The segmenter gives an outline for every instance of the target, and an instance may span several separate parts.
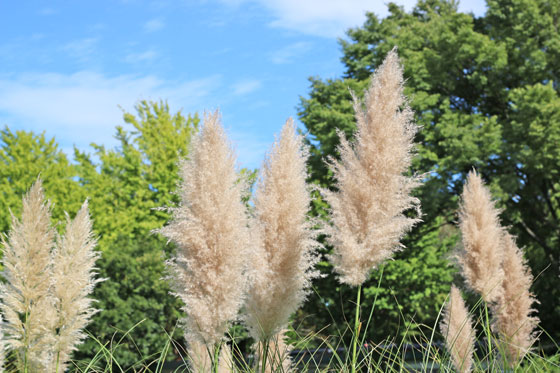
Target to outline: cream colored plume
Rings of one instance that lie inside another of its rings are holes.
[[[263,165],[256,190],[254,203],[255,207],[254,237],[258,242],[258,246],[252,254],[252,276],[245,307],[245,322],[256,341],[263,341],[272,338],[281,328],[285,327],[291,314],[301,306],[311,285],[311,279],[318,274],[313,268],[316,258],[313,250],[319,245],[315,240],[316,234],[308,217],[311,200],[309,191],[306,185],[306,162],[309,152],[304,145],[302,136],[297,134],[295,125],[290,118],[283,127],[280,137],[274,144]]]
[[[441,332],[445,339],[445,343],[451,357],[452,362],[458,372],[464,373],[472,371],[475,336],[472,324],[472,320],[464,303],[460,290],[453,285],[450,292],[449,299],[445,307],[440,325]]]
[[[51,281],[51,252],[54,242],[54,231],[51,226],[50,219],[50,205],[45,200],[41,181],[39,178],[23,198],[23,208],[21,221],[12,215],[12,227],[6,239],[2,236],[3,254],[2,263],[4,268],[3,276],[7,282],[0,285],[1,308],[5,319],[3,326],[3,332],[6,344],[10,350],[16,350],[19,369],[26,365],[29,371],[44,372],[49,363],[47,352],[53,341],[50,331],[55,320],[53,309],[53,299],[49,292]]]
[[[223,339],[231,321],[236,319],[238,311],[242,304],[246,286],[245,269],[249,254],[248,250],[250,245],[246,210],[241,198],[246,187],[244,182],[239,182],[235,167],[235,156],[220,121],[219,112],[204,116],[204,125],[193,141],[189,158],[182,163],[180,174],[182,181],[178,191],[181,201],[179,207],[172,209],[173,215],[168,225],[158,231],[177,245],[176,256],[167,263],[171,273],[170,283],[174,292],[185,304],[183,308],[187,316],[183,321],[186,332],[186,338],[189,343],[200,342],[211,348]]]
[[[481,178],[475,171],[471,171],[468,175],[463,191],[459,215],[459,224],[462,235],[463,250],[457,258],[461,266],[463,275],[469,287],[479,293],[486,302],[490,303],[496,301],[500,294],[504,273],[502,266],[503,254],[503,244],[502,240],[503,230],[499,222],[499,212],[491,198],[489,190],[485,187]]]
[[[96,243],[92,230],[92,222],[89,215],[87,200],[72,221],[67,215],[67,222],[65,235],[57,241],[56,249],[53,253],[52,288],[52,295],[55,301],[54,305],[57,316],[53,331],[54,342],[51,347],[53,372],[65,372],[67,363],[70,359],[70,355],[87,336],[83,330],[97,311],[93,306],[94,301],[90,296],[99,280],[95,278],[95,262],[99,257],[99,253],[94,251]]]
[[[524,357],[536,340],[535,329],[540,319],[530,315],[536,311],[532,308],[536,300],[530,290],[532,279],[531,272],[523,257],[523,253],[517,246],[512,236],[507,233],[503,235],[504,247],[504,259],[502,265],[504,272],[504,277],[497,303],[492,308],[494,319],[493,329],[500,334],[509,363],[513,367]]]
[[[340,161],[329,159],[329,166],[336,180],[336,192],[324,190],[322,192],[331,207],[331,225],[325,228],[329,243],[335,248],[330,258],[341,282],[356,286],[367,280],[370,270],[392,256],[393,252],[401,248],[400,239],[420,219],[405,217],[404,212],[409,209],[416,208],[417,217],[420,213],[418,199],[411,196],[411,192],[418,184],[418,178],[405,175],[410,165],[413,148],[413,140],[418,128],[413,122],[413,114],[403,94],[403,72],[395,49],[393,49],[373,76],[363,103],[355,98],[354,105],[357,127],[354,142],[350,142],[340,133]]]

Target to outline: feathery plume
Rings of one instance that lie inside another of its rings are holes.
[[[87,200],[72,221],[67,214],[67,222],[65,235],[57,240],[57,244],[53,253],[52,288],[52,295],[55,301],[54,305],[57,316],[53,331],[54,342],[51,347],[53,372],[64,372],[72,351],[76,350],[76,346],[83,341],[86,336],[83,330],[97,311],[92,305],[94,300],[89,297],[95,286],[100,280],[95,278],[95,263],[99,256],[94,250],[96,243],[92,230],[92,222],[89,215]]]
[[[3,330],[5,341],[9,348],[16,351],[20,368],[27,367],[28,371],[40,372],[45,371],[48,362],[45,352],[52,343],[52,339],[49,331],[55,320],[52,304],[53,300],[49,293],[51,281],[51,252],[54,242],[54,232],[50,223],[50,204],[45,201],[41,180],[38,179],[23,198],[23,209],[21,221],[12,215],[12,227],[6,239],[2,236],[2,243],[4,250],[2,261],[4,269],[3,273],[6,283],[0,285],[1,308],[5,319]]]
[[[497,300],[500,294],[504,273],[502,266],[503,254],[503,245],[502,240],[503,230],[499,222],[499,212],[491,198],[490,192],[484,185],[480,176],[473,170],[468,175],[463,189],[462,200],[459,213],[459,225],[462,235],[463,249],[458,258],[465,279],[470,288],[478,292],[487,303],[491,303]]]
[[[458,288],[452,285],[448,301],[445,307],[440,325],[441,332],[444,337],[447,348],[451,356],[451,359],[457,371],[461,373],[466,373],[471,371],[473,363],[473,353],[474,349],[475,337],[472,325],[472,320],[465,305],[464,301]]]
[[[180,173],[182,180],[179,189],[181,203],[177,208],[171,209],[173,216],[169,224],[157,231],[177,244],[176,257],[167,263],[171,273],[171,285],[174,292],[185,304],[183,308],[188,317],[183,320],[186,333],[186,338],[190,343],[201,342],[211,349],[222,340],[231,320],[235,319],[242,303],[246,285],[245,269],[250,241],[247,226],[246,209],[241,199],[245,186],[243,182],[239,182],[235,167],[235,156],[221,125],[218,111],[204,117],[204,126],[194,139],[190,158],[183,162]]]
[[[191,371],[195,373],[208,373],[212,372],[212,360],[210,355],[214,350],[208,350],[205,344],[194,341],[189,343],[188,350],[188,358]],[[234,371],[233,366],[233,359],[231,349],[227,344],[223,343],[220,349],[218,368],[217,373],[229,373]]]
[[[312,268],[317,259],[312,250],[319,245],[315,240],[316,234],[307,216],[311,200],[306,184],[306,160],[309,152],[304,145],[302,136],[297,135],[294,121],[290,118],[284,125],[279,139],[274,144],[263,165],[255,194],[255,207],[254,236],[260,241],[252,257],[252,277],[245,307],[245,322],[256,341],[264,341],[271,338],[286,325],[291,314],[300,307],[308,292],[312,278],[318,275]]]
[[[413,113],[403,95],[403,72],[395,49],[393,49],[373,76],[370,86],[364,97],[364,103],[355,98],[354,105],[357,127],[354,140],[351,144],[340,132],[340,161],[330,158],[328,164],[336,180],[337,193],[323,189],[322,193],[331,207],[331,225],[325,227],[328,241],[335,249],[330,259],[340,277],[340,282],[355,286],[360,285],[368,278],[370,270],[392,256],[393,252],[401,247],[400,238],[420,220],[406,217],[404,211],[414,207],[420,215],[419,200],[409,195],[412,189],[419,185],[418,178],[403,175],[410,167],[414,137],[418,128],[413,122]]]
[[[536,300],[530,292],[530,288],[532,281],[532,274],[523,257],[523,253],[517,246],[511,234],[505,233],[503,237],[504,245],[504,257],[502,265],[504,273],[504,277],[497,303],[492,306],[494,321],[493,327],[499,334],[505,345],[505,351],[512,367],[516,365],[525,355],[536,340],[535,329],[539,321],[538,317],[530,316],[535,310],[531,307]]]

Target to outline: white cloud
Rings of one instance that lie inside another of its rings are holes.
[[[99,40],[98,38],[85,38],[81,39],[75,40],[65,44],[60,48],[67,53],[72,57],[76,59],[81,62],[87,62],[90,58],[95,52],[97,44]]]
[[[278,64],[283,64],[292,63],[294,59],[300,56],[305,53],[311,48],[311,44],[306,42],[298,42],[289,45],[278,50],[271,54],[270,58],[273,63]]]
[[[257,90],[261,87],[261,82],[255,79],[251,79],[249,80],[240,81],[232,85],[233,94],[237,96],[245,95],[249,93],[251,93]]]
[[[132,53],[128,54],[125,58],[125,61],[129,63],[148,62],[153,60],[159,55],[153,50],[147,50],[147,51],[136,53]]]
[[[144,30],[147,32],[153,32],[157,31],[161,29],[165,26],[165,24],[162,18],[155,18],[148,21],[144,24]]]
[[[216,76],[181,82],[168,82],[153,76],[124,76],[110,77],[97,73],[84,71],[67,75],[51,73],[37,74],[25,74],[9,77],[0,77],[0,123],[8,125],[12,128],[30,130],[40,132],[45,130],[49,136],[55,136],[65,149],[74,144],[83,149],[91,142],[109,145],[114,145],[114,127],[122,123],[122,112],[119,105],[128,111],[133,111],[134,104],[140,99],[167,99],[173,111],[182,108],[187,112],[203,110],[204,99],[213,93],[219,85],[221,78]]]
[[[223,77],[216,75],[185,81],[168,81],[152,75],[145,76],[123,75],[113,77],[90,71],[83,71],[72,74],[44,73],[32,73],[13,75],[0,75],[0,126],[8,125],[10,129],[32,131],[39,133],[45,131],[47,138],[55,137],[61,149],[72,157],[74,145],[83,150],[91,152],[90,143],[102,144],[109,148],[117,145],[114,135],[116,125],[125,125],[122,119],[123,109],[134,114],[134,104],[141,100],[167,100],[173,113],[181,109],[184,114],[197,112],[201,114],[206,110],[212,110],[227,103],[235,106],[236,95],[249,93],[259,88],[261,84],[258,80],[241,81],[231,86],[233,90],[228,91],[224,89]],[[228,118],[225,122],[228,134],[236,145],[240,165],[244,167],[258,167],[269,142],[256,135],[253,129]]]
[[[353,27],[361,26],[365,20],[365,11],[372,12],[381,17],[385,17],[388,13],[387,5],[390,1],[353,0],[224,0],[219,0],[223,3],[237,7],[244,3],[256,3],[269,10],[275,19],[271,22],[271,26],[292,30],[308,34],[332,38],[337,37],[343,37],[346,30]],[[484,0],[474,0],[469,2],[465,1],[460,3],[459,10],[466,12],[472,11],[475,15],[482,15],[486,8]],[[416,0],[391,0],[396,4],[404,6],[407,11],[411,10],[417,2]]]
[[[46,16],[50,16],[53,15],[58,14],[58,11],[52,8],[48,7],[44,7],[44,8],[39,9],[38,14]]]

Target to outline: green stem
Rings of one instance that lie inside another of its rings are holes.
[[[268,354],[269,344],[269,339],[265,339],[267,340],[263,341],[263,349],[261,363],[261,371],[262,373],[266,373],[266,366]]]
[[[214,347],[214,355],[212,361],[212,372],[214,373],[218,373],[219,364],[219,360],[221,345],[221,343],[217,343]]]
[[[24,333],[25,333],[24,338],[24,373],[28,373],[28,358],[29,332],[28,327],[29,309],[27,309],[25,314]]]
[[[358,286],[355,314],[354,333],[352,341],[352,359],[351,372],[354,373],[356,372],[357,356],[357,345],[359,340],[360,326],[360,309],[361,289],[361,285]]]
[[[58,352],[57,355],[56,364],[56,368],[55,373],[58,373],[59,369],[60,357],[60,352]]]
[[[488,345],[488,362],[490,362],[492,349],[492,335],[489,322],[488,307],[486,303],[485,304],[485,318],[486,330]]]

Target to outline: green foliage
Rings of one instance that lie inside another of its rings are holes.
[[[410,13],[391,3],[389,16],[380,20],[371,12],[363,26],[349,31],[347,40],[341,41],[346,72],[342,79],[328,80],[313,79],[309,96],[301,100],[299,116],[309,130],[312,149],[312,182],[330,185],[329,175],[319,159],[328,155],[336,156],[336,127],[348,135],[355,129],[348,87],[361,94],[372,72],[395,44],[404,65],[406,93],[416,114],[416,121],[422,128],[418,135],[418,156],[413,163],[413,170],[424,174],[424,184],[417,194],[421,198],[425,224],[409,236],[407,247],[396,260],[384,269],[385,279],[411,280],[420,268],[403,263],[423,263],[425,251],[444,256],[455,245],[451,242],[437,244],[437,240],[421,240],[420,232],[434,230],[444,237],[454,222],[458,199],[466,173],[474,166],[480,171],[504,209],[501,218],[519,238],[518,243],[525,247],[533,273],[539,275],[533,288],[540,302],[539,311],[543,327],[557,338],[560,334],[560,321],[555,315],[559,313],[557,280],[559,275],[560,167],[560,99],[558,91],[560,40],[559,32],[560,3],[541,0],[489,0],[487,15],[478,18],[457,11],[456,1],[422,0]],[[418,293],[428,292],[435,295],[424,299],[423,305],[433,310],[440,303],[447,288],[430,281],[422,288],[404,286],[406,280],[391,289],[382,289],[377,300],[381,306],[375,318],[383,320],[376,333],[390,335],[395,325],[391,321],[401,310],[419,310],[414,303]],[[332,298],[331,308],[338,308],[338,289],[334,280],[326,279],[318,285],[321,295]],[[442,281],[450,281],[453,270],[439,259],[432,269]],[[431,325],[432,315],[418,311],[414,320]],[[315,204],[315,211],[320,215],[325,206],[321,201]],[[353,299],[345,294],[342,299]]]
[[[75,150],[79,181],[84,191],[90,198],[90,208],[94,224],[94,230],[99,237],[98,249],[103,253],[99,264],[100,276],[108,279],[96,287],[94,295],[99,301],[103,311],[97,314],[88,329],[90,333],[102,341],[107,341],[116,331],[118,336],[132,328],[134,324],[142,321],[129,335],[114,353],[121,365],[131,366],[150,352],[157,351],[168,339],[166,332],[171,334],[179,315],[179,304],[175,297],[169,294],[169,287],[163,278],[165,274],[163,261],[173,248],[160,239],[153,236],[152,230],[162,227],[169,217],[167,212],[158,208],[175,204],[178,198],[173,193],[178,181],[178,162],[181,157],[187,157],[190,140],[199,123],[198,117],[184,117],[180,112],[172,115],[167,104],[142,101],[136,106],[137,116],[124,112],[124,120],[134,128],[130,133],[122,127],[117,127],[118,148],[109,150],[94,144],[96,162],[87,154]],[[93,356],[97,344],[90,339],[80,349],[79,357]]]
[[[44,180],[43,184],[46,196],[54,205],[52,209],[53,219],[57,222],[64,221],[64,211],[78,211],[85,198],[85,194],[81,190],[78,183],[74,181],[76,170],[69,162],[67,157],[58,146],[54,139],[47,140],[44,134],[36,135],[30,132],[22,131],[13,132],[7,127],[0,131],[0,207],[0,232],[7,232],[11,224],[10,210],[15,216],[21,216],[21,199],[35,181],[39,175]]]

